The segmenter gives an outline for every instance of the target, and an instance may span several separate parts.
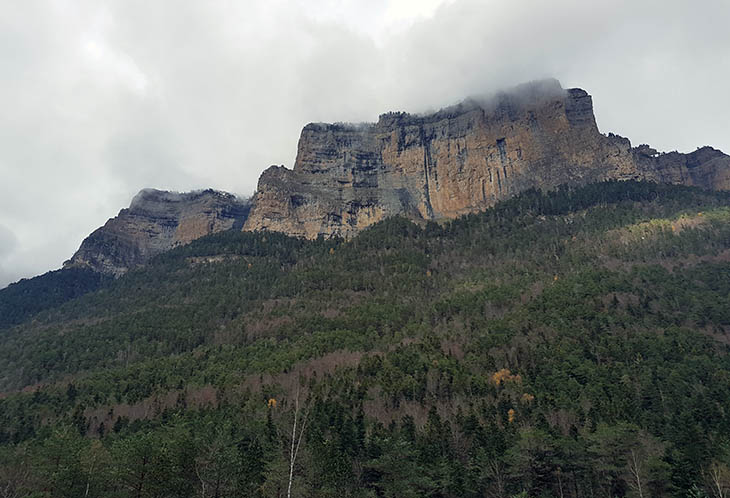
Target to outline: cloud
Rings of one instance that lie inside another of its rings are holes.
[[[2,286],[2,282],[9,282],[17,278],[20,274],[9,268],[6,262],[9,255],[17,248],[18,242],[17,237],[7,228],[1,225],[0,226],[0,286]]]
[[[1,225],[0,226],[0,258],[6,257],[17,247],[18,243],[17,237],[7,228]]]
[[[265,2],[103,0],[30,0],[3,3],[0,13],[0,102],[4,118],[0,124],[0,223],[13,232],[19,243],[3,264],[19,271],[12,276],[0,275],[0,287],[11,278],[36,274],[61,265],[86,235],[127,204],[140,188],[153,187],[180,191],[211,187],[246,195],[254,189],[259,173],[270,164],[293,164],[300,127],[310,121],[370,121],[386,110],[426,111],[522,82],[553,75],[566,86],[581,86],[593,94],[599,127],[664,150],[690,150],[707,143],[730,151],[727,116],[730,111],[730,94],[724,87],[730,73],[730,32],[723,24],[730,16],[730,3],[724,0],[658,0],[595,2],[556,0],[552,2],[477,0],[272,0]]]

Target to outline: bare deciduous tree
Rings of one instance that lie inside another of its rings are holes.
[[[308,419],[309,411],[309,406],[307,406],[302,422],[302,423],[297,436],[297,429],[298,425],[300,408],[299,403],[299,398],[300,390],[298,385],[296,393],[294,417],[291,440],[289,468],[289,477],[287,491],[287,498],[291,498],[291,491],[294,475],[294,468],[305,430]]]
[[[637,491],[640,498],[644,498],[642,479],[643,471],[643,459],[639,455],[639,453],[636,449],[632,448],[629,455],[628,464],[629,472],[632,478],[632,485]]]
[[[30,482],[32,479],[31,468],[27,461],[27,455],[24,448],[23,450],[17,450],[15,454],[16,458],[15,462],[10,462],[6,464],[0,464],[0,498],[19,498],[26,495]]]
[[[506,484],[507,472],[503,463],[497,460],[490,460],[486,469],[486,473],[492,484],[489,496],[496,498],[504,498],[506,495]]]
[[[714,461],[703,473],[707,482],[708,487],[713,498],[727,498],[728,494],[728,488],[730,488],[730,468],[725,464],[720,462]]]

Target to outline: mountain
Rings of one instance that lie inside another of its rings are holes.
[[[412,497],[555,496],[569,497],[703,496],[728,485],[730,426],[730,193],[631,180],[603,182],[542,192],[533,188],[479,212],[442,223],[415,224],[399,216],[382,221],[352,237],[308,240],[273,232],[220,231],[178,246],[79,297],[51,306],[15,325],[0,328],[0,487],[7,496],[211,497],[216,496],[284,497],[292,475],[292,496]],[[292,440],[299,449],[291,466]]]
[[[555,79],[522,85],[485,99],[469,99],[458,105],[425,116],[400,113],[382,114],[376,124],[309,124],[303,129],[293,170],[272,166],[261,175],[250,215],[245,224],[245,230],[271,230],[308,238],[336,235],[350,237],[367,227],[390,216],[402,215],[418,220],[442,220],[482,210],[529,188],[552,189],[562,184],[577,185],[609,179],[639,179],[720,189],[730,189],[730,157],[707,146],[689,154],[661,154],[645,145],[633,148],[629,140],[612,134],[602,135],[596,126],[591,96],[581,89],[564,90]]]
[[[400,497],[723,498],[730,487],[730,203],[728,156],[707,146],[689,154],[661,153],[597,131],[590,96],[547,80],[422,116],[393,112],[368,125],[306,125],[293,171],[279,167],[267,169],[251,202],[212,189],[184,194],[144,189],[128,207],[89,236],[62,269],[0,289],[0,495],[15,497],[273,497],[294,496],[373,498]]]
[[[530,188],[553,189],[560,185],[580,185],[610,179],[639,179],[719,190],[730,188],[730,157],[708,146],[689,153],[659,153],[645,144],[632,149],[629,140],[613,134],[603,135],[598,130],[593,112],[591,96],[581,89],[563,89],[555,79],[526,84],[489,97],[474,99],[425,115],[390,113],[381,115],[377,124],[309,124],[303,129],[293,170],[277,165],[262,172],[255,195],[249,202],[228,194],[211,190],[182,194],[145,189],[134,198],[130,207],[91,234],[64,267],[89,268],[103,273],[118,276],[162,252],[205,235],[233,228],[249,231],[268,230],[306,238],[338,236],[351,237],[373,224],[396,215],[419,221],[452,219],[463,214],[478,212]]]
[[[64,264],[64,268],[88,268],[101,273],[118,276],[147,261],[153,256],[206,235],[229,229],[242,229],[250,208],[248,202],[240,199],[231,194],[217,191],[211,189],[186,193],[181,193],[144,189],[134,197],[129,208],[121,210],[117,216],[95,231],[83,241],[78,251]]]
[[[209,234],[230,230],[241,230],[250,209],[250,203],[231,194],[210,189],[185,193],[171,192],[145,188],[133,198],[130,207],[120,211],[118,215],[90,234],[71,258],[64,263],[63,268],[29,279],[23,279],[0,290],[0,328],[19,323],[38,313],[101,287],[112,277],[116,278],[146,263],[150,258]]]

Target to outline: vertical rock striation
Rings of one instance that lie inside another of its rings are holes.
[[[446,219],[483,209],[529,188],[551,189],[563,184],[581,184],[608,179],[640,179],[697,186],[709,189],[730,189],[730,157],[707,146],[690,153],[660,153],[644,144],[633,149],[629,140],[613,134],[601,135],[595,121],[591,96],[581,89],[564,90],[555,79],[526,84],[488,98],[470,100],[425,116],[399,112],[383,114],[375,124],[309,124],[302,130],[294,169],[274,166],[263,172],[251,204],[226,193],[209,190],[180,194],[149,189],[141,191],[127,208],[89,236],[64,267],[84,267],[117,277],[155,255],[208,234],[228,229],[271,230],[308,238],[334,235],[348,237],[393,214],[424,220]]]
[[[730,189],[730,157],[707,146],[690,154],[660,154],[645,145],[633,148],[627,138],[599,133],[594,116],[591,96],[581,89],[564,90],[555,79],[526,84],[485,99],[471,99],[432,114],[419,116],[405,113],[383,113],[376,124],[309,124],[302,130],[294,170],[273,166],[261,175],[245,230],[271,230],[309,238],[335,235],[350,237],[364,228],[389,216],[399,215],[428,220],[450,218],[481,210],[531,187],[550,189],[562,184],[581,184],[608,179],[641,179],[698,186],[710,189]]]

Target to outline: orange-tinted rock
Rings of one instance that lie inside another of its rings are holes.
[[[366,227],[389,216],[399,215],[428,220],[439,220],[481,210],[531,187],[550,189],[562,184],[580,184],[607,179],[641,179],[701,186],[710,189],[730,189],[730,157],[707,146],[690,154],[658,154],[646,146],[632,148],[629,140],[612,134],[602,135],[596,127],[591,96],[581,89],[563,90],[555,79],[528,84],[483,100],[470,99],[456,106],[425,116],[396,113],[381,114],[378,123],[359,125],[335,124],[309,124],[302,130],[294,169],[271,167],[262,174],[244,230],[271,230],[309,238],[334,235],[349,237]]]
[[[150,189],[145,189],[136,195],[128,209],[122,209],[117,217],[111,219],[102,227],[96,230],[83,241],[80,248],[64,266],[87,267],[100,272],[118,276],[162,252],[209,234],[229,229],[242,227],[249,210],[248,203],[228,193],[209,190],[181,194]]]

